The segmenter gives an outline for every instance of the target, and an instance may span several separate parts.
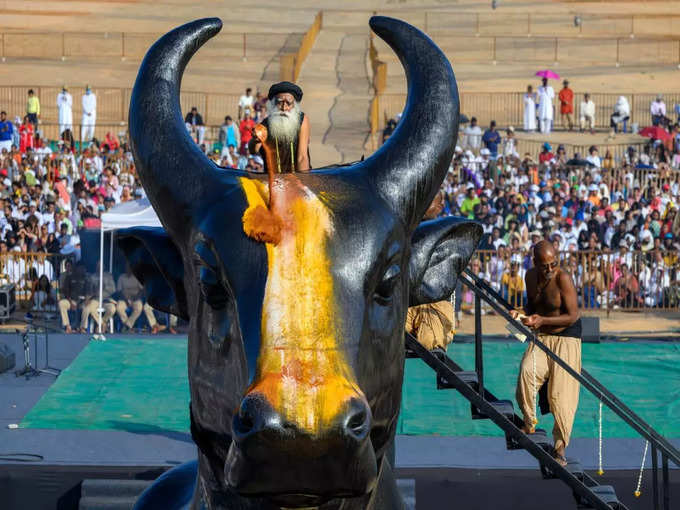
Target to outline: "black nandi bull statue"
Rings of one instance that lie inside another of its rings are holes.
[[[354,510],[403,508],[389,461],[400,405],[404,365],[404,325],[407,306],[447,299],[476,246],[482,231],[476,223],[453,217],[421,223],[421,219],[442,182],[450,164],[458,130],[459,102],[455,79],[448,60],[427,36],[405,22],[374,16],[369,25],[401,58],[408,80],[408,97],[402,120],[390,140],[367,160],[343,167],[321,168],[308,173],[277,174],[269,182],[266,176],[219,167],[208,160],[187,134],[179,108],[180,79],[191,56],[222,27],[219,19],[201,19],[172,30],[153,45],[143,61],[133,91],[129,116],[129,131],[140,179],[166,230],[130,229],[119,240],[136,275],[144,284],[151,305],[190,320],[188,357],[192,434],[198,446],[198,461],[170,470],[142,495],[136,509],[253,509],[308,508]]]

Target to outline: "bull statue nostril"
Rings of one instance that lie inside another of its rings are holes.
[[[249,395],[243,399],[237,413],[234,416],[232,428],[234,437],[237,441],[242,440],[251,435],[258,432],[264,425],[266,418],[271,412],[270,407],[258,397]]]
[[[363,442],[369,435],[371,427],[371,412],[369,407],[365,400],[353,398],[350,403],[349,409],[345,417],[343,426],[345,435],[350,438],[358,442]]]

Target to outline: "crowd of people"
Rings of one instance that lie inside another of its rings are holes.
[[[675,306],[679,300],[674,286],[680,279],[675,251],[680,247],[680,215],[676,215],[680,183],[680,130],[666,121],[665,112],[657,105],[652,113],[656,124],[671,129],[671,140],[652,140],[639,155],[632,147],[620,162],[592,147],[587,156],[567,155],[564,147],[545,143],[540,154],[519,156],[513,126],[499,132],[494,121],[483,131],[474,118],[463,130],[442,190],[445,206],[442,214],[459,214],[483,223],[485,236],[472,266],[510,299],[520,302],[524,299],[523,276],[530,264],[530,247],[540,239],[549,239],[561,254],[563,264],[574,276],[582,307],[634,307]],[[41,131],[39,99],[32,92],[28,97],[24,119],[18,129],[3,110],[0,114],[0,256],[7,279],[32,295],[33,305],[40,307],[44,300],[58,306],[58,301],[36,292],[48,280],[55,288],[65,268],[44,262],[46,255],[71,258],[76,263],[82,258],[79,231],[100,226],[100,215],[118,203],[140,198],[145,194],[136,176],[132,153],[126,141],[108,132],[102,141],[94,138],[79,147],[69,135],[72,118],[60,113],[60,140],[48,142]],[[221,166],[262,172],[265,164],[260,153],[252,150],[253,127],[267,116],[267,98],[248,89],[239,101],[237,114],[226,117],[213,144],[206,144],[204,122],[196,107],[186,114],[185,123],[188,131],[208,156]],[[387,139],[398,124],[398,117],[389,122],[383,137]],[[69,104],[65,86],[57,101]],[[116,304],[107,316],[108,320],[118,309]],[[16,258],[5,253],[22,253]],[[30,261],[25,254],[35,254]]]
[[[580,306],[588,308],[676,307],[680,302],[680,268],[676,254],[680,246],[680,217],[677,213],[680,196],[680,172],[670,165],[662,145],[651,141],[640,155],[632,147],[620,162],[614,162],[610,155],[601,159],[594,145],[585,159],[576,154],[568,157],[562,145],[554,151],[547,142],[536,159],[527,153],[521,158],[511,149],[512,130],[502,142],[488,135],[495,127],[493,123],[481,138],[479,156],[458,146],[442,189],[445,205],[443,214],[461,215],[479,221],[484,226],[484,237],[471,267],[518,307],[526,300],[523,275],[531,266],[531,247],[541,240],[549,240],[559,254],[565,270],[571,273],[578,290]]]

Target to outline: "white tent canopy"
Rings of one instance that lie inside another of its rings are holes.
[[[136,226],[161,227],[161,224],[147,197],[139,200],[125,202],[115,206],[108,212],[102,214],[101,219],[102,230],[107,231]]]
[[[115,206],[108,212],[102,214],[101,219],[100,242],[99,287],[99,332],[101,335],[101,323],[103,311],[103,268],[104,246],[104,231],[112,231],[111,238],[109,268],[112,272],[113,256],[113,231],[124,228],[140,226],[151,227],[162,227],[159,219],[152,207],[147,197],[139,200],[125,202]]]

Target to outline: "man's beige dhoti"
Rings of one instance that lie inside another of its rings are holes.
[[[453,340],[453,309],[452,304],[448,301],[442,301],[433,303],[415,306],[408,309],[405,330],[416,337],[419,343],[429,350],[439,347],[444,349]]]
[[[535,410],[535,398],[541,386],[548,380],[548,400],[555,423],[553,430],[554,446],[557,449],[561,447],[566,448],[569,443],[579,396],[579,382],[569,374],[545,353],[533,343],[530,343],[521,361],[516,394],[516,398],[524,417],[526,427],[533,427],[537,422]],[[539,334],[539,340],[576,371],[580,374],[581,368],[581,340],[577,338],[552,335]],[[534,353],[536,367],[534,380]]]

